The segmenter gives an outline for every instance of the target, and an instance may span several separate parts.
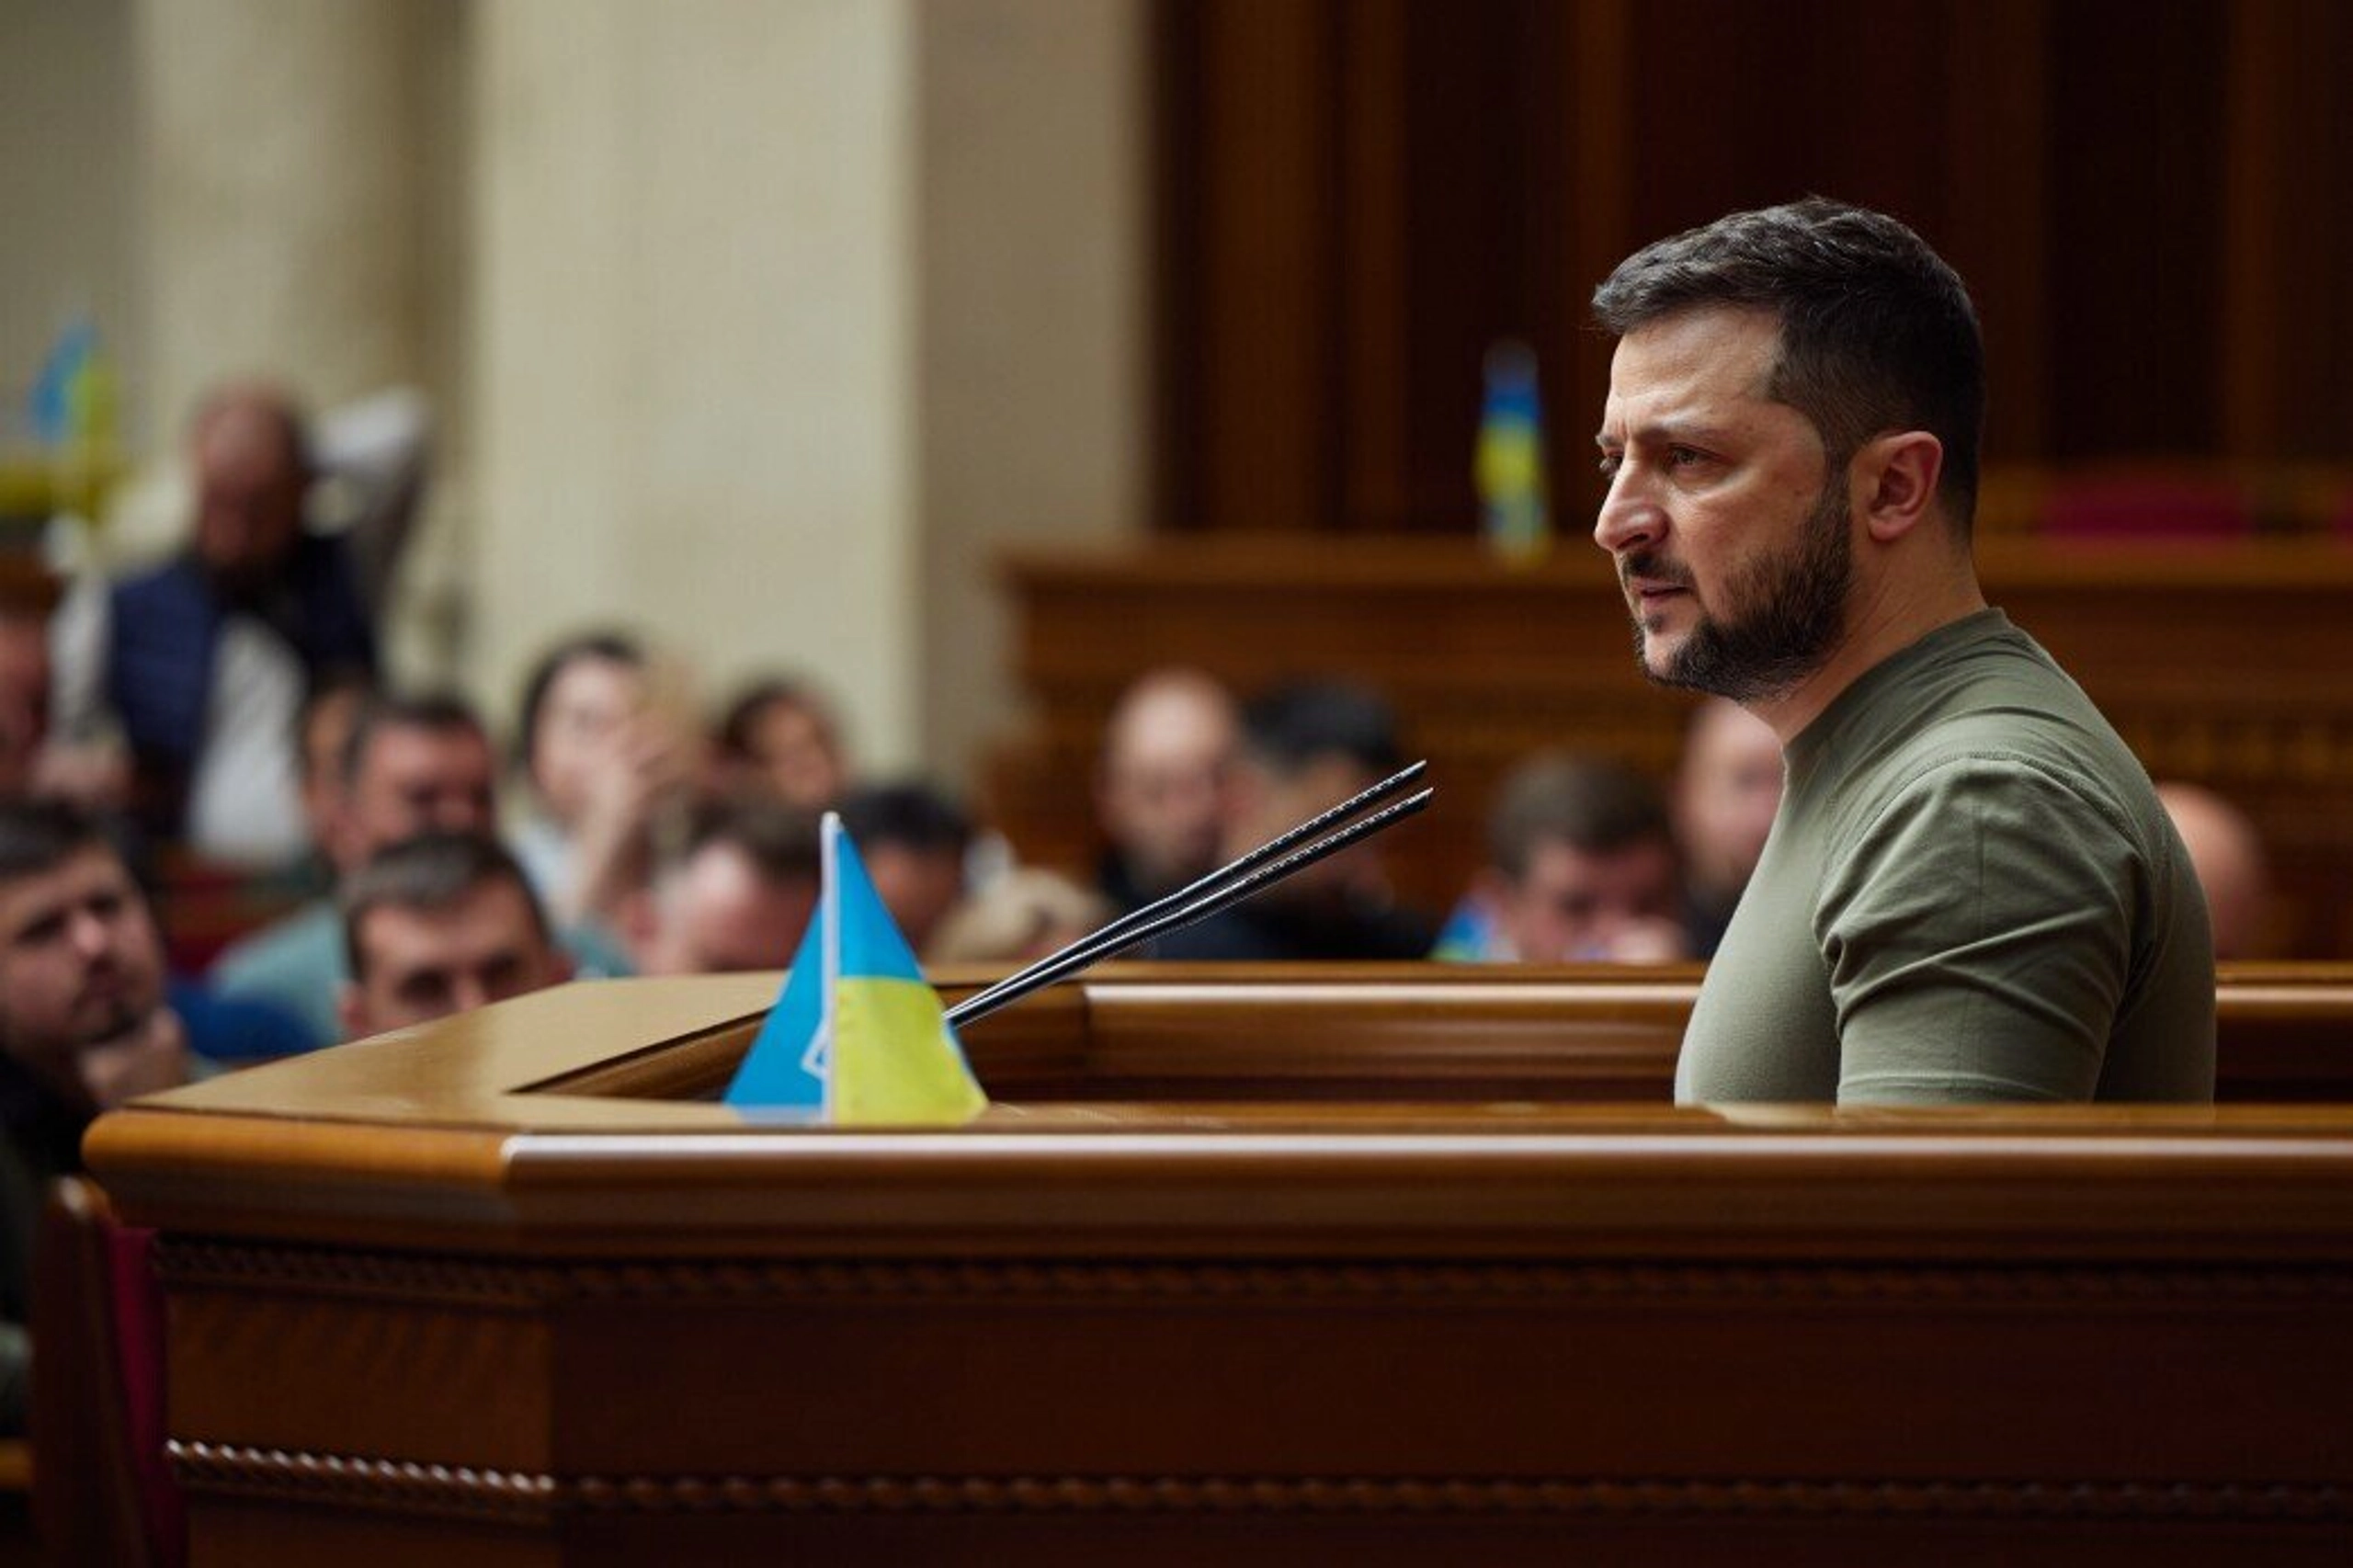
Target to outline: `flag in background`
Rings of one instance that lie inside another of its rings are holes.
[[[943,1015],[942,1006],[878,895],[837,814],[827,812],[822,826],[824,884],[819,904],[779,997],[725,1095],[726,1103],[748,1112],[842,1125],[953,1125],[967,1121],[987,1104]]]
[[[1526,344],[1506,339],[1492,346],[1484,358],[1484,399],[1472,470],[1483,508],[1483,531],[1491,548],[1508,561],[1523,562],[1540,557],[1550,547],[1551,528],[1543,468],[1542,440],[1536,360]]]

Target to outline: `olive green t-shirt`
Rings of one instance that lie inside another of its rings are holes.
[[[2207,912],[2187,855],[2139,762],[2073,681],[1999,610],[1987,609],[1938,630],[1859,677],[1788,746],[1785,794],[1762,858],[1707,975],[1686,1033],[1676,1078],[1677,1102],[2211,1101],[2213,1093],[2214,970]]]

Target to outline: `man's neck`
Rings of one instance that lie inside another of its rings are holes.
[[[1746,705],[1772,727],[1785,747],[1821,715],[1840,694],[1868,672],[1931,632],[1988,608],[1972,565],[1964,559],[1953,573],[1940,574],[1925,583],[1902,585],[1883,580],[1859,592],[1849,608],[1849,630],[1824,664],[1788,692]]]

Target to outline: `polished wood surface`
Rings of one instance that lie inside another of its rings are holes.
[[[1540,748],[1580,747],[1616,756],[1664,778],[1677,759],[1690,699],[1650,687],[1635,669],[1625,610],[1607,558],[1573,530],[1539,566],[1509,571],[1463,541],[1364,536],[1341,544],[1276,537],[1171,538],[1122,547],[1023,551],[1004,568],[1018,625],[1018,672],[1035,718],[990,767],[990,812],[1026,858],[1086,871],[1097,851],[1089,791],[1105,720],[1120,687],[1141,672],[1165,662],[1198,665],[1246,693],[1300,674],[1340,674],[1375,686],[1398,705],[1412,756],[1427,756],[1439,797],[1428,813],[1385,837],[1384,849],[1407,900],[1442,910],[1460,895],[1479,863],[1484,818],[1496,784],[1511,763]],[[2167,548],[1985,539],[1978,553],[1988,597],[2044,644],[2099,705],[2154,777],[2207,783],[2248,809],[2269,844],[2280,894],[2275,952],[2305,959],[2353,957],[2353,542],[2276,540]]]
[[[2319,1562],[2341,1551],[2353,1523],[2353,1109],[2335,1107],[1864,1112],[1481,1103],[1001,1102],[967,1129],[917,1133],[780,1130],[676,1094],[709,1087],[775,993],[775,977],[576,983],[460,1019],[150,1097],[99,1122],[86,1153],[128,1221],[155,1225],[170,1312],[171,1421],[199,1562],[1546,1562],[1584,1551],[1618,1562]],[[1194,1034],[1279,1042],[1313,1013],[1264,994]],[[1539,977],[1532,989],[1583,985],[1597,1011],[1656,1006],[1654,976]],[[1104,1006],[1180,1010],[1181,976],[1101,975]],[[1097,1005],[1071,987],[992,1023]],[[1448,1009],[1428,996],[1393,1011],[1441,1033]],[[1059,1049],[1044,1032],[1004,1046],[1040,1066]],[[1346,1009],[1350,977],[1333,974],[1322,1005]]]

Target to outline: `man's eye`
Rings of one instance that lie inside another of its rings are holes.
[[[1622,458],[1620,454],[1609,453],[1600,457],[1597,463],[1597,472],[1606,480],[1613,479],[1622,463]]]
[[[1673,466],[1682,468],[1695,466],[1706,460],[1705,455],[1695,449],[1682,446],[1670,446],[1667,450],[1669,463]]]

